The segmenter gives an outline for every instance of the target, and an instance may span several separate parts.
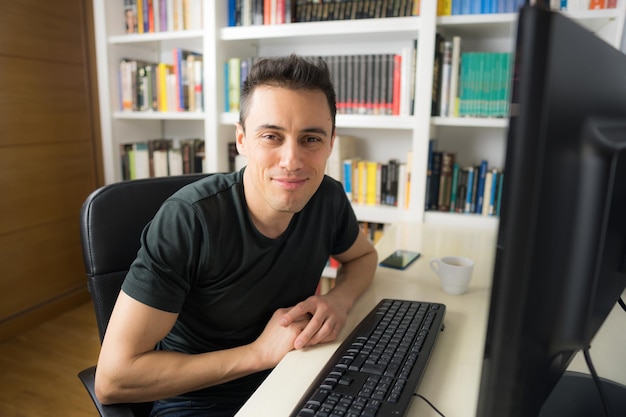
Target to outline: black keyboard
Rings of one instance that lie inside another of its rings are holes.
[[[316,378],[292,413],[290,417],[347,417],[404,416],[424,372],[439,333],[443,328],[445,304],[389,299],[384,299],[363,319],[339,347]]]

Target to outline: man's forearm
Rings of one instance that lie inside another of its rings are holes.
[[[337,271],[335,286],[331,292],[341,297],[346,304],[347,312],[351,309],[354,303],[358,298],[370,285],[374,277],[378,259],[377,252],[374,250],[364,254],[360,257],[345,263],[341,264]]]
[[[266,369],[272,366],[262,364],[249,345],[232,349],[201,354],[193,355],[176,352],[162,351],[153,351],[144,353],[123,369],[112,367],[102,364],[97,367],[95,385],[96,393],[100,401],[104,404],[127,402],[146,402],[169,397],[227,382],[252,373]]]

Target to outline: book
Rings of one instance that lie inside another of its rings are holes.
[[[373,161],[366,161],[365,167],[366,171],[365,176],[365,204],[370,205],[375,205],[380,203],[380,195],[379,188],[378,184],[380,183],[380,163]]]
[[[404,206],[405,210],[410,208],[411,192],[412,174],[413,154],[410,150],[407,155],[406,172],[406,180],[405,191]]]
[[[397,165],[398,171],[398,178],[397,195],[396,199],[398,207],[402,209],[407,209],[407,184],[408,180],[407,173],[407,163],[401,162]]]
[[[486,160],[482,160],[479,166],[478,171],[478,176],[476,186],[476,193],[475,195],[476,199],[475,204],[475,208],[474,212],[480,214],[482,213],[484,202],[484,194],[486,179],[486,175],[488,171],[488,164]]]
[[[438,114],[443,117],[447,117],[449,114],[450,92],[450,87],[452,67],[452,41],[444,40],[442,46],[441,71],[439,93],[439,110]]]
[[[470,166],[466,168],[467,176],[465,191],[466,196],[464,208],[464,213],[473,213],[472,207],[473,195],[474,195],[473,188],[475,173],[474,167]]]
[[[150,159],[148,143],[146,142],[138,142],[133,144],[132,152],[131,173],[131,179],[137,179],[148,178],[151,176],[150,171]]]
[[[398,206],[398,200],[399,178],[399,168],[400,162],[396,159],[390,159],[388,162],[388,173],[387,178],[388,182],[388,188],[387,205]]]
[[[364,160],[359,160],[357,163],[357,179],[356,184],[358,185],[356,199],[357,204],[366,204],[367,188],[368,181],[367,174],[368,173],[367,166],[368,161]]]
[[[443,53],[443,42],[444,40],[441,34],[437,33],[435,39],[435,52],[433,64],[432,81],[431,104],[431,116],[439,116],[439,105],[441,81]]]
[[[450,73],[449,100],[447,117],[458,117],[458,101],[459,79],[459,74],[461,62],[460,54],[461,48],[461,37],[457,36],[454,36],[452,42],[451,64]]]
[[[394,115],[400,115],[401,88],[402,72],[402,55],[396,53],[393,57],[393,64],[392,93],[391,98],[392,105],[391,114]]]
[[[125,29],[125,33],[131,34],[133,33],[137,33],[137,0],[124,0],[124,13]]]
[[[352,158],[343,160],[343,183],[347,198],[351,201],[356,201],[356,190],[355,177],[354,175],[356,163],[358,160],[358,158]]]
[[[203,111],[203,60],[202,55],[191,53],[186,56],[186,61],[187,97],[187,105],[186,110],[193,111]],[[184,83],[182,88],[185,88]]]
[[[426,192],[425,199],[425,210],[430,210],[430,204],[431,194],[430,190],[431,186],[432,170],[433,160],[432,156],[436,146],[436,139],[430,139],[428,147],[427,166],[426,178],[425,187]]]
[[[488,208],[487,213],[488,216],[494,216],[496,212],[496,208],[498,189],[499,184],[497,183],[501,180],[498,169],[492,169],[491,172],[491,178],[492,176],[490,191]]]
[[[171,145],[171,140],[165,139],[156,139],[148,142],[151,162],[151,177],[161,177],[170,175],[169,172],[169,149]]]
[[[182,152],[180,142],[178,139],[172,139],[170,147],[168,154],[168,171],[170,176],[183,174],[183,163]]]
[[[442,159],[442,151],[432,151],[432,167],[429,184],[429,193],[428,197],[429,205],[428,210],[437,210],[439,201],[439,192],[441,175]]]
[[[229,103],[228,112],[239,112],[241,80],[241,58],[233,57],[228,60],[228,91]]]
[[[120,60],[119,68],[120,80],[119,88],[120,92],[120,109],[123,111],[133,111],[134,103],[133,95],[134,85],[133,78],[134,68],[136,68],[136,61],[124,58]]]
[[[452,172],[452,180],[450,194],[450,207],[449,212],[456,212],[457,202],[457,194],[459,186],[459,178],[460,170],[458,162],[454,162]]]
[[[439,187],[437,209],[446,212],[450,210],[452,189],[452,177],[455,158],[455,154],[451,152],[441,152],[441,160],[440,183]]]
[[[467,196],[468,168],[459,168],[459,174],[457,183],[457,187],[455,207],[455,213],[464,213]]]
[[[487,171],[485,175],[483,190],[482,204],[481,211],[477,213],[487,217],[489,214],[489,207],[491,199],[491,192],[493,177],[492,171]]]
[[[167,93],[167,79],[168,75],[172,73],[173,69],[172,66],[164,63],[157,63],[157,76],[156,74],[157,81],[157,105],[158,111],[165,112],[169,110],[168,106]]]
[[[131,176],[131,161],[133,157],[132,144],[120,144],[120,158],[122,177],[123,180],[128,180],[132,179]],[[133,166],[135,161],[132,161]]]

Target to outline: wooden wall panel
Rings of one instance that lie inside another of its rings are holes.
[[[0,166],[3,173],[0,177],[0,187],[3,196],[0,200],[0,235],[11,233],[25,229],[44,226],[49,223],[73,219],[78,225],[78,215],[83,201],[95,187],[93,162],[91,158],[92,149],[89,143],[79,142],[62,142],[54,144],[32,145],[0,148]]]
[[[0,116],[0,132],[12,132],[12,134],[0,134],[0,146],[53,143],[75,140],[91,141],[91,122],[89,114],[86,71],[81,65],[71,65],[60,62],[39,61],[21,58],[0,56]]]
[[[0,55],[34,58],[39,61],[52,61],[83,65],[85,60],[85,51],[82,43],[85,38],[85,22],[83,18],[85,5],[83,0],[56,0],[52,1],[44,0],[1,1],[0,24]]]
[[[90,192],[102,184],[102,174],[95,76],[92,11],[90,0],[23,0],[2,2],[0,20],[0,341],[88,300],[85,276],[79,239],[79,212],[83,201]]]
[[[4,298],[0,306],[0,322],[9,318],[45,304],[58,297],[86,288],[85,272],[80,254],[80,239],[77,215],[62,221],[58,221],[33,228],[24,229],[14,233],[0,234],[0,263],[2,271],[2,279],[0,279],[0,296]]]

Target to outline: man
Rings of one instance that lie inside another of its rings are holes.
[[[232,416],[288,351],[334,340],[345,323],[350,308],[372,280],[377,261],[376,251],[359,230],[358,224],[340,183],[324,176],[326,162],[331,153],[335,135],[335,95],[326,64],[294,56],[263,60],[253,67],[242,90],[240,121],[235,129],[238,152],[247,156],[247,166],[239,172],[213,175],[184,188],[166,201],[142,235],[142,247],[126,278],[104,337],[96,374],[96,394],[103,403],[156,401],[153,416]],[[323,268],[330,254],[342,263],[334,289],[325,295],[314,295]]]

